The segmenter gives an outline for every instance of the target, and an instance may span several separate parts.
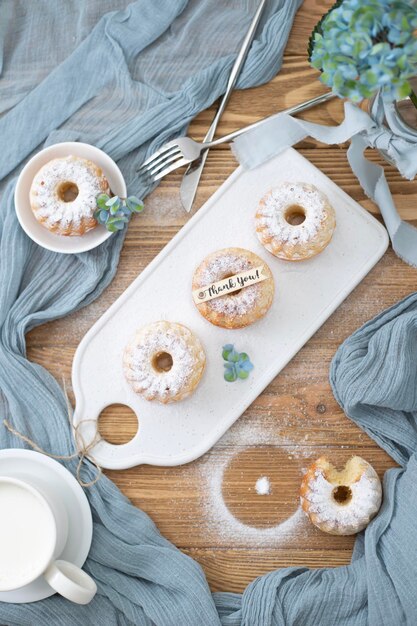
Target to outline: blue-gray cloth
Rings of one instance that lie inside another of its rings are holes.
[[[0,155],[1,202],[0,217],[0,400],[1,414],[43,447],[62,455],[73,450],[62,391],[55,380],[41,367],[26,360],[24,334],[36,325],[65,315],[93,301],[113,277],[123,237],[115,236],[95,251],[70,257],[47,252],[30,241],[17,224],[12,197],[15,175],[25,157],[43,141],[53,142],[75,138],[94,143],[119,160],[132,192],[147,193],[134,187],[133,167],[159,143],[183,129],[194,114],[222,93],[241,37],[255,8],[255,2],[209,0],[187,4],[186,0],[140,0],[124,10],[125,0],[2,1],[0,27],[0,132],[2,147]],[[404,467],[386,473],[382,511],[357,541],[351,566],[317,571],[290,567],[255,580],[242,595],[223,593],[211,596],[201,567],[162,537],[148,516],[132,505],[106,477],[87,491],[94,517],[93,545],[85,567],[98,583],[98,594],[90,605],[79,607],[57,596],[29,605],[0,604],[0,623],[21,626],[55,625],[64,626],[342,626],[399,626],[417,623],[416,493],[417,405],[417,296],[412,296],[361,329],[339,349],[333,365],[331,379],[336,396],[348,414]],[[271,1],[259,35],[249,56],[238,86],[245,87],[270,79],[277,70],[297,3]],[[1,447],[17,447],[21,442],[0,428]],[[85,479],[95,474],[86,462]],[[99,19],[102,13],[113,8],[120,9]]]
[[[364,155],[366,148],[370,147],[379,149],[389,161],[393,163],[404,177],[411,179],[417,174],[417,134],[405,125],[395,112],[395,104],[385,102],[379,94],[373,102],[371,115],[349,103],[345,103],[345,119],[338,127],[324,126],[293,118],[287,114],[278,114],[258,127],[238,137],[233,144],[233,150],[236,157],[245,168],[253,168],[308,136],[328,144],[339,144],[350,139],[351,143],[347,153],[349,164],[365,192],[379,207],[389,234],[393,248],[397,255],[412,266],[417,267],[417,229],[401,219],[396,208],[382,167],[366,159]]]

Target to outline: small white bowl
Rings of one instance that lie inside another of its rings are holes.
[[[31,185],[34,177],[41,167],[52,159],[72,155],[82,157],[92,161],[103,170],[113,193],[122,197],[126,197],[126,185],[121,172],[116,163],[103,151],[89,144],[76,142],[65,142],[49,146],[31,158],[20,173],[15,190],[15,207],[18,219],[23,229],[30,238],[41,246],[49,250],[67,254],[84,252],[92,249],[101,244],[113,234],[104,227],[100,225],[81,236],[64,236],[53,233],[39,223],[36,219],[30,205],[29,194]]]

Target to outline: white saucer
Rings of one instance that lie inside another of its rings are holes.
[[[89,159],[99,166],[103,171],[114,194],[126,198],[126,185],[121,172],[116,163],[103,151],[89,144],[77,142],[65,142],[52,145],[39,152],[31,158],[20,173],[15,190],[15,208],[18,219],[23,229],[30,238],[41,246],[52,251],[63,253],[78,253],[87,251],[96,247],[109,238],[113,234],[104,227],[100,225],[81,236],[62,236],[53,233],[37,221],[31,208],[29,198],[29,192],[34,177],[40,168],[52,159],[72,155]]]
[[[59,558],[70,561],[81,568],[84,564],[91,546],[92,536],[92,518],[89,504],[83,490],[73,475],[58,462],[38,452],[20,449],[6,449],[0,451],[0,475],[29,480],[53,501],[65,508],[68,516],[68,538]],[[41,576],[32,583],[14,591],[0,592],[0,602],[21,603],[32,602],[44,599],[56,593]]]

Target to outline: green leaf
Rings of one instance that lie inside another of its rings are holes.
[[[403,54],[397,61],[397,67],[402,71],[406,69],[407,65],[407,55]]]
[[[325,84],[329,86],[331,86],[332,80],[331,74],[327,72],[322,72],[321,77],[321,81]]]
[[[129,196],[126,200],[126,205],[128,209],[132,212],[137,213],[141,212],[144,208],[144,204],[142,200],[139,199],[135,196]]]
[[[103,194],[99,194],[96,199],[96,203],[99,208],[102,209],[106,210],[107,209],[107,205],[106,204],[109,199],[109,197],[107,194],[101,193]]]
[[[113,206],[116,203],[120,204],[120,200],[119,196],[115,195],[107,200],[106,202],[106,206],[109,207]]]
[[[237,363],[239,360],[239,354],[234,348],[229,354],[227,360],[232,363]]]
[[[115,217],[109,217],[108,221],[107,219],[107,224],[114,225],[120,222],[120,223],[124,223],[123,224],[128,222],[128,219],[126,218],[122,218],[114,216]]]
[[[333,84],[336,89],[340,89],[340,87],[344,84],[344,80],[343,76],[341,72],[336,72],[333,79]]]
[[[113,201],[111,205],[107,205],[110,207],[110,214],[114,215],[119,211],[121,204],[121,200],[116,195],[115,200],[112,198],[107,202]]]
[[[398,98],[404,98],[410,95],[411,91],[411,87],[410,82],[406,81],[396,88],[398,89],[397,90]]]
[[[237,376],[236,372],[234,368],[230,369],[229,369],[224,372],[224,379],[228,382],[233,382],[237,380]]]
[[[127,215],[123,212],[124,211],[119,209],[115,215],[117,218],[122,220],[127,223],[129,221],[129,217],[127,217],[131,215],[129,212]]]
[[[384,47],[385,47],[383,42],[379,42],[374,45],[373,46],[370,52],[371,55],[375,55],[383,51]]]
[[[368,70],[362,75],[367,84],[371,87],[377,85],[378,79],[378,78],[375,72],[370,69],[371,70]]]
[[[109,214],[106,210],[100,209],[98,209],[95,213],[94,215],[98,222],[103,225],[106,224]]]
[[[225,361],[229,360],[228,359],[229,354],[234,350],[234,348],[233,344],[227,344],[223,346],[222,352],[222,356]]]

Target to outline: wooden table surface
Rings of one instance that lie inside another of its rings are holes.
[[[105,472],[133,502],[150,515],[164,535],[183,551],[202,564],[212,590],[241,592],[253,578],[274,569],[289,566],[325,567],[346,564],[350,560],[354,538],[327,535],[314,528],[304,516],[297,513],[299,484],[303,469],[316,457],[324,454],[341,466],[351,454],[359,454],[372,463],[381,477],[386,469],[394,465],[393,461],[382,451],[343,414],[332,395],[328,380],[329,364],[339,344],[368,319],[414,290],[417,282],[417,272],[402,262],[389,250],[373,270],[210,452],[200,459],[182,467],[166,468],[142,466],[127,470]],[[35,329],[28,335],[28,357],[49,369],[60,381],[62,372],[69,381],[74,351],[85,333],[184,224],[188,218],[180,206],[178,194],[182,171],[166,178],[146,202],[146,211],[131,221],[116,278],[100,298],[90,306],[66,318]],[[305,53],[307,39],[315,23],[331,4],[330,0],[306,0],[296,18],[286,52],[284,65],[278,76],[267,85],[234,94],[217,132],[223,134],[323,92],[316,72],[309,67]],[[377,214],[377,209],[364,195],[347,162],[346,146],[326,147],[308,139],[298,146],[301,153],[371,212]],[[229,149],[224,147],[210,152],[197,198],[197,206],[201,206],[237,166]],[[100,430],[104,438],[114,443],[127,442],[137,430],[137,419],[127,408],[114,406],[105,410],[100,419]],[[405,219],[417,218],[415,203],[417,183],[404,181],[393,168],[386,166],[387,176],[398,207]],[[305,113],[305,119],[328,124],[342,121],[342,104],[338,100]],[[213,109],[201,114],[192,125],[190,135],[202,138],[213,116]],[[262,476],[270,477],[272,490],[269,496],[256,494],[255,481]],[[377,154],[370,153],[372,160],[380,160]]]

